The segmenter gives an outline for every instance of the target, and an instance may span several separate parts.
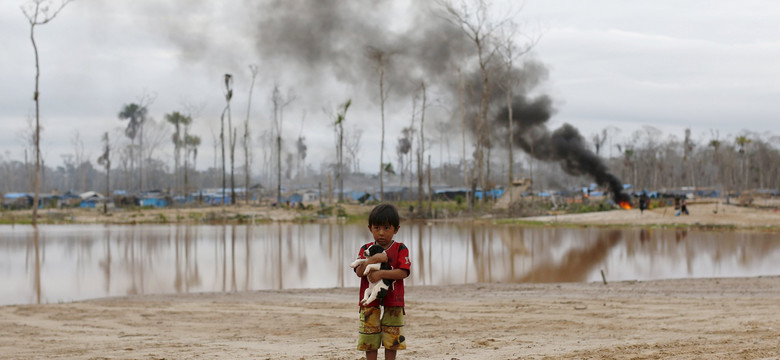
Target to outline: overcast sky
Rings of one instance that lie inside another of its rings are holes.
[[[262,2],[231,1],[77,0],[68,5],[54,21],[35,29],[41,64],[41,93],[42,151],[48,165],[61,165],[62,154],[74,153],[72,142],[77,131],[93,164],[99,155],[101,135],[107,131],[115,138],[126,123],[116,117],[124,104],[137,101],[145,94],[156,96],[149,109],[151,117],[160,122],[166,113],[183,110],[184,103],[203,107],[196,117],[192,132],[202,137],[198,167],[202,169],[213,164],[213,134],[218,134],[220,113],[224,105],[223,73],[234,74],[233,121],[242,122],[246,115],[250,63],[260,64],[251,117],[255,136],[271,127],[271,88],[278,82],[285,93],[291,89],[297,98],[285,110],[283,135],[290,150],[300,133],[307,138],[308,162],[319,170],[319,163],[334,158],[333,131],[323,110],[351,98],[354,104],[347,116],[347,130],[357,126],[363,130],[360,170],[375,173],[379,162],[379,141],[381,134],[375,88],[355,85],[347,71],[301,73],[299,67],[274,57],[258,38],[256,14],[265,13]],[[547,67],[548,75],[534,91],[552,96],[556,111],[549,125],[554,128],[569,122],[587,137],[610,126],[620,130],[614,142],[626,142],[632,133],[649,125],[662,131],[662,141],[672,135],[681,139],[689,127],[695,140],[705,142],[716,132],[721,140],[732,141],[735,135],[747,130],[764,136],[780,134],[780,1],[714,1],[526,0],[517,20],[529,25],[525,28],[541,33],[541,39],[530,56]],[[27,20],[20,11],[21,0],[2,0],[0,8],[0,157],[23,160],[23,135],[34,112],[34,58]],[[395,146],[402,127],[408,126],[411,97],[397,88],[388,107],[385,159],[395,160]],[[402,27],[421,10],[407,10],[408,2],[400,1],[385,6],[375,21],[357,7],[341,16],[366,18],[377,23],[394,18],[387,31]],[[336,58],[343,49],[336,39],[306,33],[300,39]],[[172,164],[169,140],[155,155]],[[431,123],[445,120],[442,110],[431,110]],[[255,144],[255,168],[259,168],[262,148]],[[459,155],[459,136],[451,142],[451,152]],[[434,145],[432,161],[437,162],[440,148]],[[430,94],[434,102],[445,95]]]

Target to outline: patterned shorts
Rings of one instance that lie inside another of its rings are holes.
[[[390,350],[402,350],[406,349],[406,343],[402,330],[404,323],[404,307],[385,307],[380,322],[380,313],[381,311],[379,307],[362,307],[360,314],[360,324],[358,344],[357,349],[363,351],[371,351],[378,350],[381,345]]]

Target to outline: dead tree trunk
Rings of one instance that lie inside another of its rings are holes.
[[[34,137],[35,147],[35,170],[34,193],[32,223],[33,227],[37,226],[38,206],[39,206],[41,161],[40,150],[40,94],[39,89],[40,67],[38,50],[34,34],[35,26],[45,24],[54,19],[57,15],[71,0],[62,0],[59,5],[53,8],[49,8],[49,2],[41,0],[32,0],[31,4],[22,7],[22,11],[28,20],[30,25],[30,38],[34,50],[36,71],[34,96],[35,106],[35,133]]]

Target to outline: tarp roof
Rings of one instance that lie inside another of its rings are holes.
[[[100,194],[94,191],[89,191],[79,194],[79,197],[84,200],[88,199],[97,198],[102,198],[104,197]]]

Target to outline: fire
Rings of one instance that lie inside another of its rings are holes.
[[[619,204],[621,208],[628,210],[632,209],[630,202],[625,201],[621,201]]]

